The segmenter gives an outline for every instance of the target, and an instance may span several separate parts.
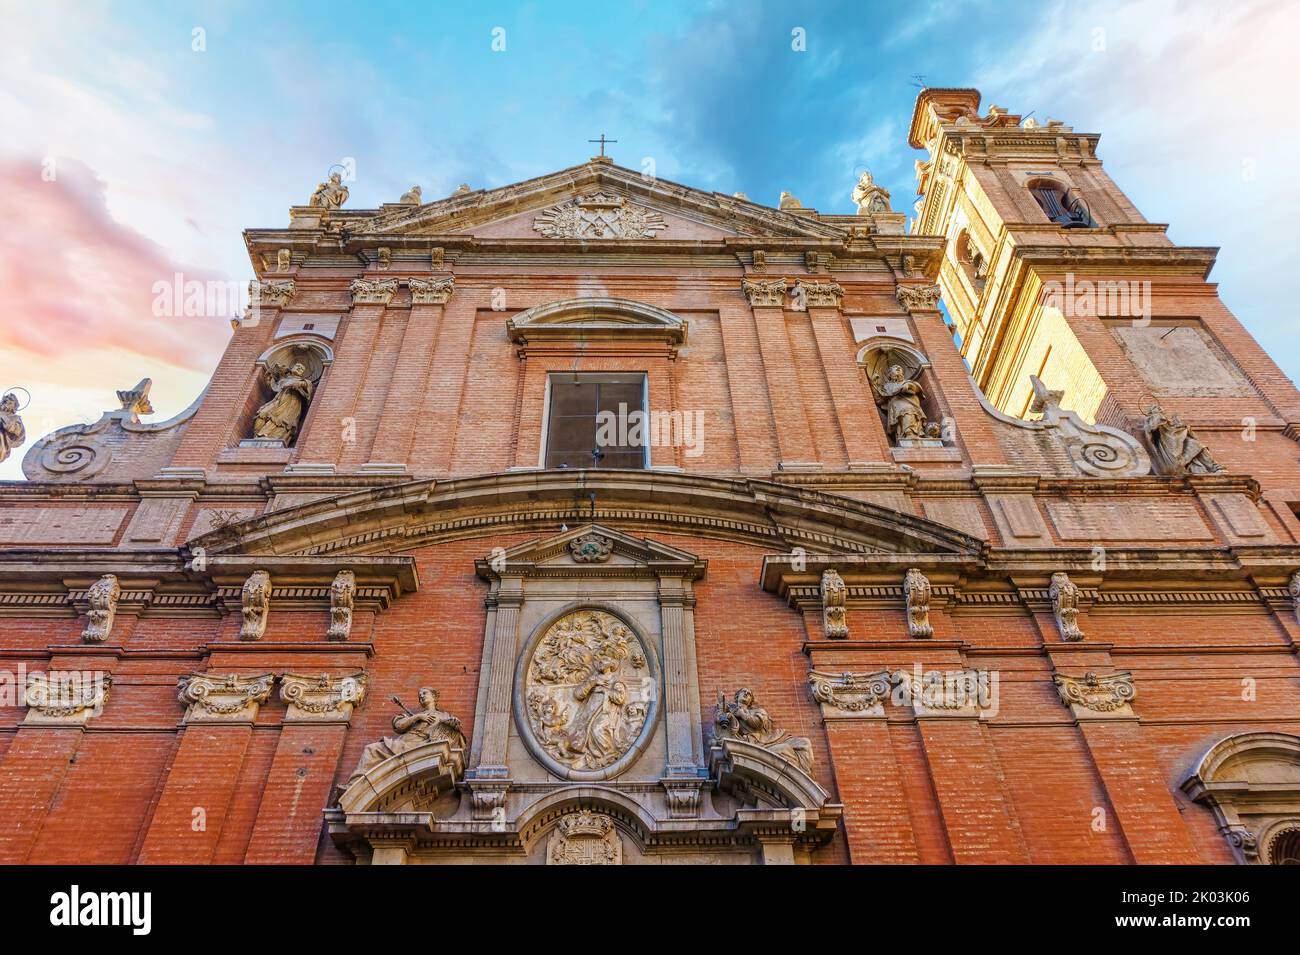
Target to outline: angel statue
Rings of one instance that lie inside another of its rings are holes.
[[[907,377],[901,364],[894,364],[889,367],[884,382],[877,376],[873,381],[877,397],[877,403],[885,410],[887,418],[887,429],[897,443],[906,440],[920,440],[934,437],[921,403],[924,393],[919,383]]]
[[[437,708],[438,692],[430,687],[422,687],[418,693],[420,709],[413,712],[405,708],[397,698],[393,698],[404,711],[392,719],[392,726],[399,736],[383,738],[366,746],[358,763],[348,782],[348,786],[376,766],[390,758],[429,742],[448,742],[453,749],[464,749],[466,743],[459,718]]]
[[[24,423],[18,414],[19,404],[17,396],[12,393],[6,393],[0,401],[0,463],[10,456],[12,449],[24,443],[26,436]]]
[[[298,431],[307,406],[311,400],[314,388],[313,382],[308,378],[305,364],[296,361],[287,371],[283,366],[269,365],[265,372],[266,383],[274,393],[273,397],[259,408],[255,417],[253,431],[255,438],[281,441],[286,445],[292,442]]]
[[[309,206],[329,208],[338,208],[345,202],[349,195],[349,190],[342,183],[341,174],[337,172],[332,172],[327,182],[318,184],[309,201]]]
[[[1206,446],[1197,438],[1176,412],[1171,419],[1157,403],[1148,407],[1144,430],[1154,452],[1154,457],[1160,473],[1171,475],[1192,474],[1213,474],[1222,472],[1224,468],[1214,460]]]

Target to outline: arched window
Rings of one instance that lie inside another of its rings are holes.
[[[1300,865],[1300,829],[1290,829],[1275,836],[1270,847],[1270,863],[1277,865]]]
[[[1049,220],[1063,228],[1095,228],[1096,224],[1091,215],[1086,201],[1073,190],[1068,190],[1061,184],[1052,180],[1041,179],[1029,181],[1028,188]]]
[[[1204,754],[1181,788],[1191,799],[1212,809],[1221,831],[1239,862],[1282,865],[1300,864],[1300,736],[1285,733],[1264,731],[1238,734],[1223,739]]]

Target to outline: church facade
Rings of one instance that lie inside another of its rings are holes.
[[[253,297],[203,395],[174,419],[150,422],[149,381],[119,392],[120,408],[28,441],[14,401],[3,406],[3,451],[21,453],[27,481],[0,484],[0,779],[0,862],[436,864],[909,863],[1297,863],[1300,852],[1300,394],[1220,301],[1208,277],[1217,250],[1175,246],[1105,174],[1095,135],[981,106],[976,90],[925,89],[910,129],[920,197],[910,226],[868,174],[855,187],[856,215],[823,215],[784,193],[777,207],[647,177],[602,157],[528,182],[425,202],[418,188],[377,209],[350,209],[341,176],[322,184],[284,227],[247,230]]]

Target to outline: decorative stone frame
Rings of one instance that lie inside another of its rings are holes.
[[[921,383],[926,396],[921,404],[930,422],[939,424],[941,429],[939,441],[944,449],[953,448],[953,441],[941,433],[945,419],[952,420],[952,414],[943,397],[939,384],[934,376],[930,359],[912,343],[890,334],[876,334],[862,344],[856,355],[856,361],[863,374],[865,386],[880,419],[882,428],[885,428],[885,416],[877,401],[877,394],[871,376],[872,355],[879,352],[900,352],[912,360],[917,367],[916,380]],[[893,443],[893,438],[886,433],[894,458],[906,457],[917,449],[901,447]]]
[[[688,322],[664,308],[635,300],[606,297],[561,300],[532,307],[506,320],[508,337],[514,343],[521,358],[539,352],[569,352],[577,345],[587,354],[606,352],[664,355],[674,359],[687,340]]]
[[[484,663],[472,737],[470,781],[509,780],[512,774],[509,728],[514,723],[528,752],[547,773],[570,782],[616,779],[644,755],[661,720],[666,727],[665,770],[651,775],[700,779],[705,775],[698,685],[696,679],[692,582],[703,576],[707,565],[696,557],[598,525],[587,525],[541,541],[528,543],[477,562],[478,575],[489,582],[487,631],[484,642]],[[615,765],[596,772],[568,771],[540,752],[522,711],[521,689],[524,670],[543,634],[562,616],[584,608],[604,610],[628,625],[641,643],[660,694],[635,745]],[[611,542],[610,553],[600,562],[574,559],[570,544],[595,534]],[[658,602],[658,639],[633,617],[630,604],[641,604],[643,618],[651,601]],[[530,625],[526,639],[519,631],[529,602],[549,608]],[[556,588],[555,581],[581,582],[580,595],[565,594]]]
[[[651,740],[660,717],[661,702],[664,696],[662,679],[656,644],[633,619],[615,604],[604,601],[578,599],[567,604],[543,618],[523,643],[516,667],[513,690],[513,706],[515,721],[521,737],[534,757],[557,777],[572,781],[597,781],[616,778],[621,775],[641,757]],[[655,688],[645,722],[631,748],[617,761],[601,770],[583,771],[564,767],[546,753],[538,742],[527,717],[524,687],[528,669],[542,639],[554,624],[568,615],[583,610],[596,610],[609,613],[630,629],[645,653],[646,664]]]
[[[1263,731],[1237,734],[1224,738],[1207,750],[1180,788],[1194,801],[1210,807],[1237,861],[1243,864],[1272,864],[1277,840],[1284,833],[1300,829],[1300,736],[1278,732]]]

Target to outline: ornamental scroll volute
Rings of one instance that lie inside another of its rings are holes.
[[[609,779],[624,771],[647,742],[654,723],[658,697],[653,660],[641,638],[617,616],[600,608],[571,611],[549,624],[523,661],[519,680],[520,698],[517,709],[524,734],[541,761],[558,774],[571,779]]]

